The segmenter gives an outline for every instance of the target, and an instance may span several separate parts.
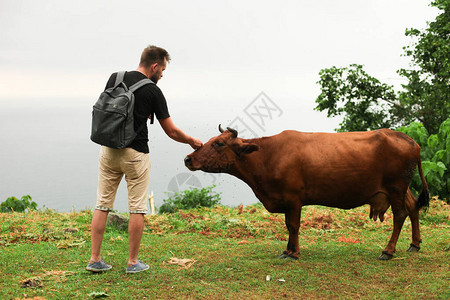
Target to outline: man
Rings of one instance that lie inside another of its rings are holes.
[[[135,273],[147,270],[149,266],[138,259],[138,253],[144,226],[144,216],[147,211],[147,199],[149,183],[149,171],[150,167],[149,154],[147,119],[156,117],[167,135],[175,141],[188,144],[195,150],[203,145],[201,141],[186,134],[174,124],[169,114],[166,102],[162,92],[156,85],[162,77],[167,64],[170,60],[170,56],[166,50],[155,46],[148,46],[142,53],[139,66],[136,71],[126,72],[124,79],[125,84],[129,87],[142,79],[149,78],[156,84],[147,84],[135,91],[134,124],[135,129],[142,128],[129,146],[124,149],[113,149],[105,146],[101,147],[99,163],[99,176],[97,196],[97,201],[91,225],[92,255],[86,269],[95,272],[101,272],[113,268],[101,259],[100,251],[108,214],[113,208],[116,192],[121,179],[124,175],[127,182],[130,219],[129,224],[129,256],[126,273]],[[109,79],[106,88],[111,88],[114,84],[118,73],[113,73]]]

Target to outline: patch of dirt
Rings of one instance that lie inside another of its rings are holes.
[[[339,243],[340,242],[349,243],[355,244],[356,243],[361,243],[361,241],[357,239],[351,238],[353,237],[347,237],[349,238],[342,236],[338,238]]]
[[[41,280],[35,278],[31,278],[22,281],[20,286],[23,288],[35,288],[42,287],[42,283]]]
[[[182,219],[187,220],[192,220],[199,219],[204,220],[204,216],[199,215],[197,216],[192,213],[184,213],[183,211],[179,210],[180,215]]]
[[[263,216],[263,219],[269,220],[274,222],[283,223],[284,223],[284,222],[283,218],[282,218],[275,216]]]
[[[177,270],[188,269],[193,266],[196,262],[196,260],[192,259],[181,259],[173,257],[168,261],[163,263],[166,263],[170,265],[177,265],[182,267]]]
[[[333,225],[334,221],[334,217],[333,215],[329,213],[326,215],[322,215],[316,216],[313,212],[313,215],[309,218],[304,218],[302,221],[301,226],[304,228],[308,228],[327,229],[331,229],[335,227]]]

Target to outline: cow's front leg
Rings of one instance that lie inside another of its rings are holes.
[[[289,232],[289,238],[287,248],[280,257],[285,258],[298,259],[299,251],[300,250],[299,245],[299,241],[298,237],[300,224],[301,210],[301,206],[297,207],[291,208],[285,213],[285,223],[287,228]]]

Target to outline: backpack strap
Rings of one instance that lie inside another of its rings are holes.
[[[151,113],[150,124],[153,124],[154,123],[155,113],[153,112]]]
[[[143,86],[150,83],[154,84],[154,82],[147,78],[146,78],[139,81],[130,87],[129,88],[130,91],[133,92],[134,92]]]
[[[145,85],[150,84],[154,84],[154,82],[147,78],[141,80],[130,87],[129,90],[134,93],[135,91]],[[154,112],[151,113],[150,124],[152,124],[154,123]]]
[[[116,78],[115,84],[114,85],[115,87],[119,85],[124,79],[124,78],[126,71],[120,71],[122,72],[118,72]]]
[[[147,78],[146,78],[139,81],[127,89],[133,93],[140,88],[145,85],[150,84],[154,84],[154,82]],[[126,71],[122,71],[117,73],[116,81],[115,82],[115,86],[119,85],[123,80],[125,75]],[[145,125],[146,122],[145,122],[135,131],[137,132],[141,131]],[[154,112],[152,112],[151,115],[150,123],[153,124],[154,122]]]

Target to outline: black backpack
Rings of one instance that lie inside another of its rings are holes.
[[[145,126],[146,122],[136,131],[134,129],[134,105],[135,99],[133,94],[136,90],[145,85],[150,83],[155,84],[149,79],[143,79],[128,88],[123,81],[125,73],[125,71],[117,72],[117,77],[114,86],[101,93],[99,98],[93,107],[92,116],[91,140],[95,143],[117,149],[122,149],[128,146],[135,138],[138,132]],[[151,121],[153,124],[153,115]]]

